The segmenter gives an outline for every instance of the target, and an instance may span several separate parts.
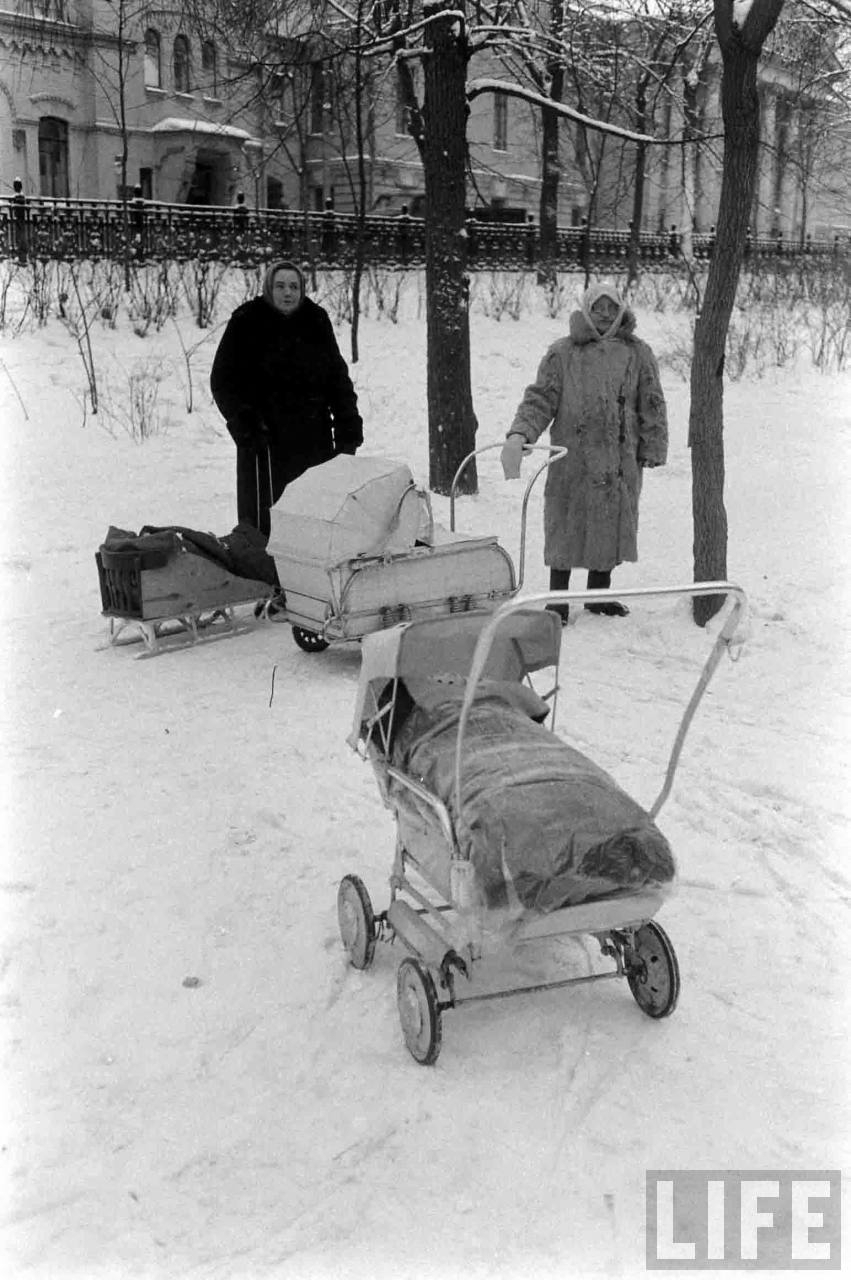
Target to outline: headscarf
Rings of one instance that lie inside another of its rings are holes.
[[[282,270],[288,270],[293,272],[299,277],[301,293],[300,302],[304,300],[306,289],[304,272],[297,264],[289,260],[282,260],[271,264],[265,273],[262,291],[262,296],[267,303],[274,307],[273,285],[276,274]]]
[[[617,289],[613,284],[605,283],[600,283],[589,286],[582,299],[581,307],[582,313],[593,334],[601,340],[616,334],[622,323],[626,310],[626,306]],[[597,327],[591,314],[591,308],[602,297],[608,298],[615,303],[618,309],[617,315],[606,331],[601,333]]]

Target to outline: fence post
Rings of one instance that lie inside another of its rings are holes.
[[[134,188],[134,196],[132,204],[131,223],[136,249],[137,260],[141,263],[145,262],[147,248],[146,241],[146,219],[145,202],[142,196],[142,188],[137,184]]]
[[[531,268],[535,265],[537,236],[537,230],[533,216],[530,212],[527,216],[525,256],[527,265]]]
[[[410,254],[410,218],[407,204],[402,204],[397,226],[397,242],[399,259],[402,266],[407,266]]]
[[[333,204],[330,198],[326,198],[324,211],[322,217],[321,246],[322,255],[327,261],[333,258],[335,254],[337,231],[335,223],[335,214]]]
[[[23,183],[19,178],[15,178],[13,182],[12,212],[13,240],[19,263],[25,264],[27,260],[27,248],[26,197],[23,191]]]

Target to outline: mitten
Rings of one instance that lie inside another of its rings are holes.
[[[512,433],[507,438],[501,452],[501,462],[505,479],[517,479],[520,475],[523,452],[527,442],[526,437],[518,433]]]

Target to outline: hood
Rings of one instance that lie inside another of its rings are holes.
[[[602,282],[589,286],[586,290],[581,303],[582,312],[595,337],[602,339],[612,336],[617,333],[621,325],[625,308],[625,304],[615,285],[611,283]],[[617,314],[607,330],[601,333],[597,328],[591,315],[591,309],[598,300],[604,297],[610,299],[618,309]]]
[[[306,288],[304,272],[295,262],[288,260],[281,260],[273,263],[267,268],[264,278],[262,292],[263,299],[274,308],[274,303],[272,290],[274,278],[277,272],[283,269],[290,270],[298,276],[301,287],[301,299],[303,303],[306,292]]]
[[[569,324],[569,335],[575,344],[580,345],[603,341],[616,337],[622,338],[631,336],[636,328],[636,319],[632,310],[624,305],[621,313],[615,324],[606,334],[601,336],[591,321],[586,315],[584,309],[575,311],[571,314]]]

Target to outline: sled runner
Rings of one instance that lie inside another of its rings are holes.
[[[562,629],[559,617],[544,606],[605,600],[605,591],[551,592],[508,601],[495,611],[409,624],[365,638],[351,746],[373,765],[382,799],[394,816],[397,832],[388,908],[377,914],[360,877],[346,874],[338,891],[338,919],[343,944],[353,967],[364,970],[373,962],[377,941],[399,938],[410,954],[400,962],[397,980],[398,1009],[406,1046],[418,1063],[432,1064],[441,1049],[442,1013],[465,1003],[624,976],[640,1009],[654,1020],[672,1013],[679,994],[679,971],[673,945],[654,917],[674,886],[674,856],[655,820],[670,791],[688,725],[723,653],[735,643],[746,599],[740,588],[724,581],[687,586],[620,591],[627,598],[725,594],[733,601],[680,722],[659,796],[647,811],[620,788],[612,777],[554,732]],[[540,940],[590,934],[608,966],[591,973],[522,985],[493,984],[492,963]],[[533,688],[532,677],[548,680],[544,697]]]
[[[309,471],[288,486],[271,515],[272,526],[268,549],[275,561],[296,643],[308,652],[319,652],[335,641],[355,640],[405,621],[418,621],[481,609],[492,609],[514,595],[522,584],[527,509],[530,490],[541,473],[566,451],[549,446],[531,447],[548,456],[528,479],[521,509],[520,558],[517,573],[510,556],[495,536],[469,536],[454,529],[455,495],[459,479],[474,456],[502,443],[474,450],[460,463],[450,490],[450,530],[443,529],[433,521],[428,494],[417,488],[407,466],[380,458],[342,455]]]

